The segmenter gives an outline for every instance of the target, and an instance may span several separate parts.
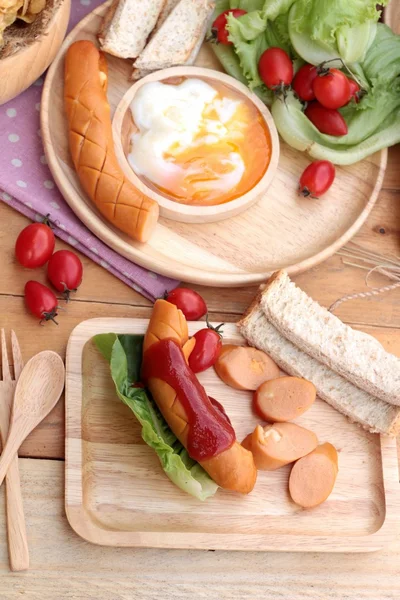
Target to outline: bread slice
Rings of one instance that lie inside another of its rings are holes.
[[[151,34],[152,37],[160,28],[174,8],[175,8],[180,1],[181,0],[166,0],[162,9],[160,13],[154,29]]]
[[[114,0],[105,17],[101,28],[98,35],[100,43],[101,49],[106,52],[122,58],[137,58],[145,46],[148,38],[155,26],[160,13],[164,6],[166,0]]]
[[[379,433],[394,436],[398,435],[400,431],[400,408],[387,403],[358,388],[325,365],[319,362],[301,350],[283,336],[268,320],[260,304],[261,298],[260,294],[237,324],[240,331],[249,344],[266,352],[287,374],[304,378],[312,382],[316,387],[318,396],[347,417],[372,433]]]
[[[199,48],[206,32],[208,20],[214,9],[214,3],[209,0],[180,0],[159,29],[151,38],[148,44],[134,63],[134,69],[150,71],[166,68],[171,66],[187,64],[188,60],[192,59],[195,48]]]
[[[314,301],[291,281],[286,272],[281,271],[274,274],[266,284],[261,297],[261,306],[268,319],[284,336],[298,347],[370,394],[395,405],[400,405],[400,359],[384,350],[380,343],[370,335],[353,329],[327,310]]]
[[[206,32],[208,28],[208,22],[206,22],[204,26],[204,32],[201,32],[198,41],[194,47],[189,57],[185,63],[186,65],[190,65],[194,64],[202,44]],[[163,66],[158,66],[155,68],[150,70],[144,69],[138,69],[134,68],[132,74],[132,79],[136,80],[140,79],[149,74],[157,70],[174,66],[179,66],[173,62],[166,64],[164,62]]]

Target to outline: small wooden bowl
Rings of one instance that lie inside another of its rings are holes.
[[[71,5],[71,0],[62,0],[61,4],[55,9],[52,17],[46,28],[37,40],[10,56],[0,60],[0,105],[1,105],[16,97],[26,89],[44,73],[55,57],[62,43],[65,36],[69,20]]]
[[[277,131],[270,112],[257,96],[241,83],[229,76],[211,69],[187,66],[164,69],[146,76],[134,84],[125,94],[117,107],[113,120],[113,131],[116,155],[127,178],[138,188],[157,202],[160,207],[160,213],[163,217],[177,221],[189,223],[203,223],[220,221],[239,214],[254,204],[264,195],[272,180],[277,170],[279,157],[279,140]],[[236,199],[219,205],[209,206],[203,206],[185,205],[168,198],[157,191],[155,187],[151,187],[138,176],[134,172],[128,161],[127,156],[129,152],[130,139],[134,126],[130,109],[131,102],[140,88],[146,83],[180,77],[197,77],[210,81],[222,82],[248,98],[257,108],[261,114],[269,130],[271,141],[271,159],[266,171],[261,179],[250,191]]]

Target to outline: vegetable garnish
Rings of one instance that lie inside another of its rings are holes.
[[[322,195],[331,187],[335,177],[335,169],[333,164],[328,161],[315,161],[307,166],[300,178],[299,187],[299,194],[305,197],[319,198]]]
[[[279,132],[285,141],[295,148],[307,152],[314,158],[331,161],[335,164],[352,164],[384,148],[400,142],[400,36],[396,35],[386,25],[379,23],[380,11],[375,0],[216,0],[215,17],[232,7],[249,11],[237,20],[231,13],[227,17],[227,27],[232,46],[212,45],[213,49],[227,72],[249,86],[266,104],[272,106],[272,113]],[[313,126],[304,114],[304,106],[289,90],[283,103],[265,84],[258,70],[260,58],[269,48],[282,48],[293,60],[295,76],[292,86],[302,101],[314,100],[309,83],[306,94],[298,79],[305,78],[304,61],[312,67],[326,63],[330,70],[339,70],[345,88],[350,87],[348,100],[339,113],[349,130],[345,133],[342,125],[339,138]],[[383,0],[379,5],[386,6],[389,0]]]
[[[141,435],[144,441],[155,451],[166,474],[172,482],[184,491],[201,500],[205,500],[209,497],[214,495],[218,488],[217,484],[212,480],[199,464],[191,459],[186,450],[171,431],[154,402],[143,387],[139,387],[136,382],[140,381],[140,376],[142,357],[143,335],[119,335],[110,333],[94,336],[94,342],[110,365],[111,376],[114,382],[117,395],[132,411],[142,427]]]

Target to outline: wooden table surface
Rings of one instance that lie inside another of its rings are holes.
[[[20,462],[32,568],[26,573],[18,574],[9,572],[4,513],[4,487],[0,494],[0,600],[28,599],[33,600],[93,599],[106,600],[213,598],[217,600],[267,597],[272,600],[329,599],[348,600],[397,598],[400,588],[400,514],[398,535],[394,544],[379,553],[357,554],[236,553],[219,551],[180,551],[141,549],[116,549],[91,545],[78,537],[69,527],[63,509],[64,403],[62,399],[46,420],[31,434],[22,447]],[[42,271],[32,273],[15,263],[13,247],[17,234],[28,223],[27,219],[0,203],[0,326],[17,332],[25,360],[42,349],[52,349],[64,356],[67,340],[73,328],[82,320],[99,316],[147,317],[150,312],[150,303],[104,270],[84,257],[84,281],[75,299],[60,316],[58,328],[49,323],[42,327],[26,313],[23,303],[23,286],[29,278],[44,280]],[[400,146],[390,150],[387,172],[378,202],[367,222],[354,240],[375,252],[400,255]],[[336,312],[344,321],[376,336],[388,350],[400,356],[400,290],[395,290],[384,295],[343,303]],[[342,295],[365,291],[364,272],[342,264],[340,257],[335,257],[294,279],[300,286],[323,305],[328,306]],[[204,295],[214,320],[234,321],[248,305],[256,288],[231,289],[197,288]],[[67,246],[57,240],[58,249]]]

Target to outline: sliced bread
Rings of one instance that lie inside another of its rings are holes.
[[[134,63],[134,69],[152,71],[176,65],[184,65],[190,60],[196,47],[199,48],[207,29],[208,19],[214,8],[214,3],[209,0],[180,0],[161,26],[151,39]]]
[[[162,9],[160,13],[154,29],[151,34],[152,36],[158,31],[169,15],[181,0],[166,0]]]
[[[160,13],[164,6],[166,0],[114,0],[105,17],[101,28],[98,35],[100,43],[101,49],[106,52],[122,58],[137,58],[145,46],[148,38],[155,26]]]
[[[149,74],[157,70],[174,66],[179,66],[173,62],[166,64],[165,61],[161,67],[161,63],[155,68],[153,64],[153,69],[138,69],[134,68],[132,74],[132,79],[136,80],[140,79]],[[194,64],[202,44],[204,36],[208,27],[207,23],[205,23],[204,28],[204,32],[201,32],[198,41],[194,47],[189,57],[184,64],[189,65]]]
[[[279,330],[282,335],[308,354],[329,367],[357,386],[370,394],[395,405],[400,405],[400,359],[384,350],[380,343],[370,335],[353,329],[312,299],[292,282],[286,272],[281,271],[274,274],[266,284],[261,297],[261,306],[269,321]]]
[[[352,422],[356,422],[371,432],[395,436],[400,433],[400,408],[387,403],[358,388],[325,365],[305,353],[284,337],[268,320],[260,304],[261,295],[259,295],[242,318],[237,324],[240,331],[249,344],[265,352],[287,373],[291,375],[304,378],[312,382],[316,387],[318,396],[349,418]]]

